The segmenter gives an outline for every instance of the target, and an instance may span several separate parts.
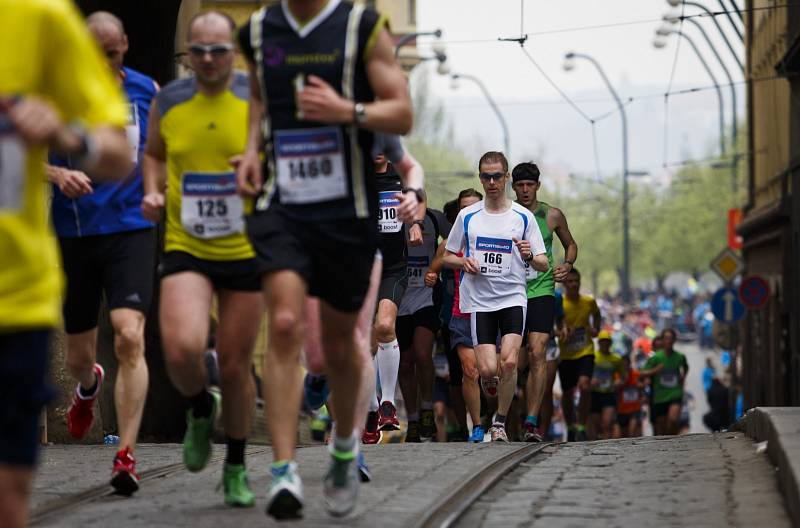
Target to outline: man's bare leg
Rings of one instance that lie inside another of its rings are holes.
[[[145,315],[139,311],[127,308],[119,308],[110,311],[110,318],[114,333],[114,342],[118,368],[115,386],[114,396],[120,439],[120,446],[133,450],[136,444],[148,390],[149,376],[147,365],[144,356],[144,337]]]
[[[522,340],[522,335],[512,333],[504,335],[501,340],[500,363],[500,382],[498,390],[498,407],[495,421],[505,425],[505,420],[508,414],[513,399],[516,392],[517,382],[517,358]]]
[[[467,410],[474,426],[480,424],[480,400],[479,373],[477,365],[476,353],[474,349],[462,345],[458,345],[457,352],[462,365],[462,392]]]
[[[546,361],[546,371],[547,375],[540,413],[540,429],[544,434],[548,434],[552,419],[553,409],[553,387],[557,373],[558,361]]]
[[[547,374],[546,347],[549,339],[549,335],[541,332],[530,332],[528,335],[528,354],[529,372],[526,381],[526,422],[530,422],[534,428],[538,428],[539,424],[539,417],[544,397],[547,387]]]
[[[34,472],[32,468],[0,464],[0,518],[3,519],[2,526],[10,528],[24,528],[28,522],[29,497]]]

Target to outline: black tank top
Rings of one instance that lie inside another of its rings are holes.
[[[367,78],[365,63],[376,33],[383,27],[384,19],[374,11],[361,5],[331,0],[321,13],[300,28],[281,4],[262,8],[251,16],[250,22],[241,29],[239,37],[242,48],[256,66],[266,110],[263,126],[266,159],[264,192],[257,202],[256,210],[275,207],[302,221],[317,221],[329,219],[376,219],[377,199],[371,154],[374,134],[354,125],[331,125],[303,120],[295,103],[295,94],[301,90],[310,75],[320,77],[346,98],[359,102],[372,102],[375,97]]]
[[[403,224],[397,217],[397,207],[399,203],[395,197],[403,188],[401,179],[393,165],[389,163],[387,173],[375,173],[375,180],[377,188],[379,204],[378,215],[379,248],[383,258],[383,270],[395,269],[399,267],[405,268],[407,259],[406,244],[406,234]]]

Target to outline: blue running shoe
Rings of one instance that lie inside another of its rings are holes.
[[[472,443],[481,443],[484,441],[484,437],[485,433],[483,427],[480,425],[476,425],[473,429],[470,437],[468,441]]]
[[[359,452],[357,458],[357,466],[360,479],[362,483],[366,483],[371,481],[371,474],[369,469],[366,463],[364,455],[362,452]]]
[[[326,376],[317,376],[307,373],[304,380],[304,396],[305,402],[309,409],[313,410],[317,410],[326,404],[330,391]]]

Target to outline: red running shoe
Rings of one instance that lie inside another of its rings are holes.
[[[67,414],[67,422],[69,434],[77,439],[82,439],[90,428],[93,422],[94,416],[94,403],[101,390],[104,377],[104,370],[100,364],[95,363],[94,367],[94,371],[96,378],[96,389],[93,395],[88,398],[80,394],[80,384],[76,387],[72,402]]]
[[[383,431],[399,430],[399,421],[397,418],[395,405],[388,401],[384,401],[379,407],[378,416],[378,428]]]
[[[367,444],[376,444],[380,442],[381,434],[378,428],[378,412],[370,411],[368,413],[365,428],[362,434],[362,443]]]
[[[129,447],[119,450],[114,458],[111,482],[116,494],[126,496],[130,496],[139,489],[139,477],[135,470],[135,466],[136,462]]]

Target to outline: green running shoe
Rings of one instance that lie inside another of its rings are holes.
[[[226,463],[223,468],[223,472],[221,485],[223,489],[225,503],[230,506],[237,507],[253,507],[255,502],[254,495],[250,489],[247,473],[244,465]]]
[[[187,410],[187,425],[183,443],[183,458],[184,464],[190,472],[198,472],[205,468],[210,458],[212,450],[212,438],[215,419],[221,405],[221,397],[218,393],[209,391],[213,399],[212,406],[212,412],[210,416],[205,418],[195,418],[192,413],[191,409]]]

